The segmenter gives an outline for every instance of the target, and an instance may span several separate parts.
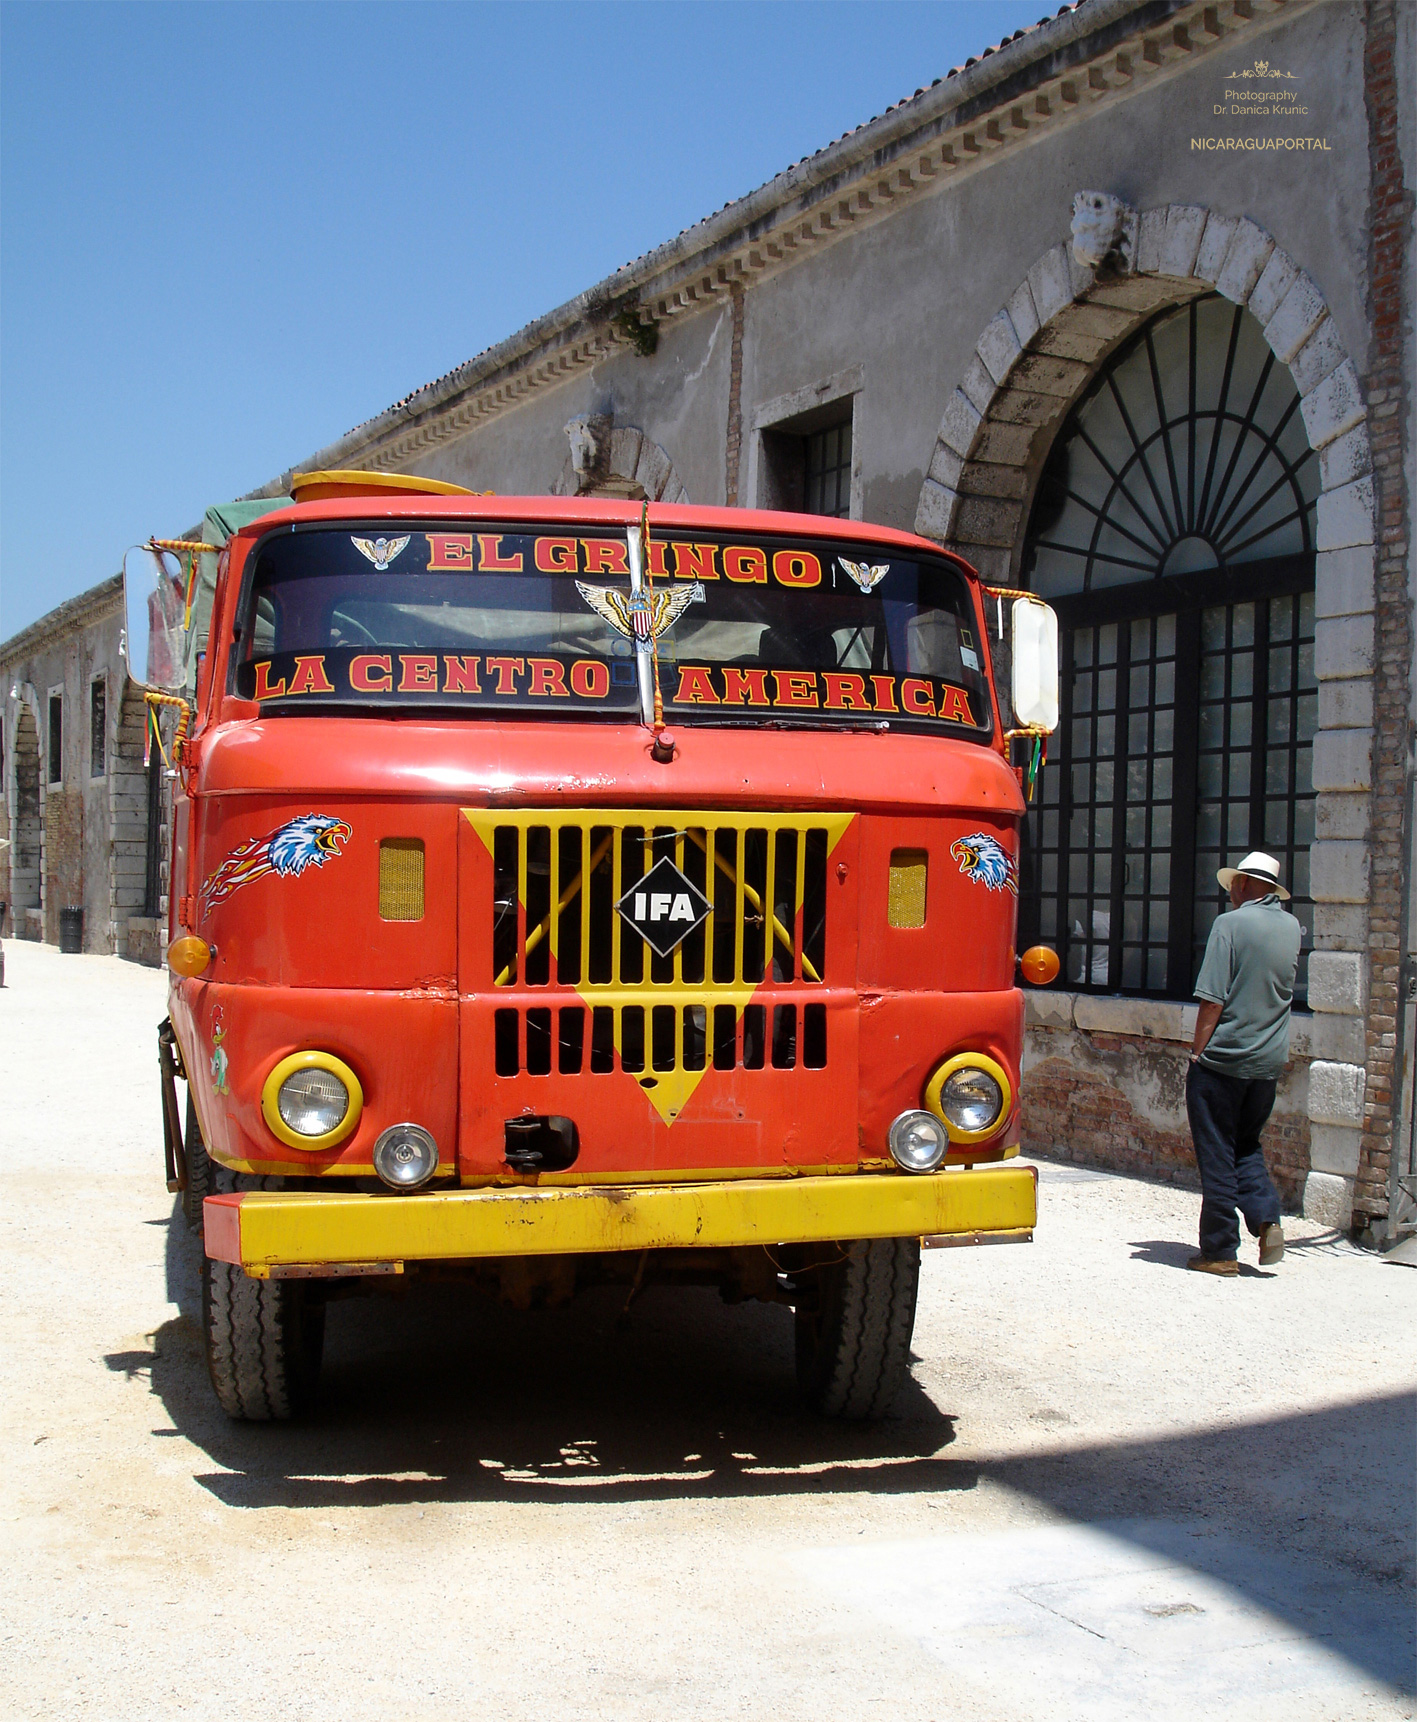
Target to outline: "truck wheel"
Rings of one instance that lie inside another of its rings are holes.
[[[203,1257],[203,1310],[206,1355],[211,1382],[224,1411],[234,1419],[255,1421],[286,1420],[303,1410],[313,1400],[323,1352],[325,1304],[303,1281],[249,1278],[240,1267]],[[213,1166],[213,1194],[221,1189],[279,1187],[281,1180],[239,1176]]]
[[[816,1297],[796,1311],[796,1371],[800,1391],[807,1405],[824,1415],[861,1420],[883,1417],[906,1378],[918,1289],[920,1247],[917,1238],[904,1238],[843,1243],[844,1258],[824,1263],[803,1274],[804,1285],[815,1285]]]
[[[195,1108],[189,1087],[187,1096],[184,1147],[187,1171],[187,1187],[182,1196],[184,1214],[190,1227],[200,1229],[203,1219],[202,1203],[207,1195],[213,1193],[212,1178],[212,1163],[206,1152]]]

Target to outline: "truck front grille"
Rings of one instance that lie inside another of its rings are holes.
[[[655,1002],[643,1004],[515,1008],[503,1007],[495,1011],[495,1069],[498,1076],[611,1073],[617,1068],[636,1075],[742,1069],[824,1069],[827,1064],[827,1011],[825,1003],[750,1003],[740,1010],[734,1003]]]
[[[493,857],[493,889],[490,913],[491,987],[573,987],[587,996],[600,988],[702,988],[706,1009],[715,989],[762,985],[810,987],[830,983],[832,954],[827,947],[827,862],[851,815],[669,814],[648,822],[644,811],[565,815],[539,811],[468,813]],[[659,957],[616,913],[615,904],[665,856],[709,899],[710,915],[669,957]],[[712,1031],[694,1030],[707,1044]]]

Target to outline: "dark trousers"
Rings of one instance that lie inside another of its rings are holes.
[[[1280,1202],[1264,1163],[1259,1135],[1274,1106],[1276,1081],[1252,1081],[1221,1074],[1198,1062],[1189,1066],[1186,1088],[1187,1111],[1203,1192],[1200,1222],[1201,1255],[1214,1260],[1236,1260],[1240,1240],[1235,1208],[1240,1210],[1252,1235],[1280,1219]]]

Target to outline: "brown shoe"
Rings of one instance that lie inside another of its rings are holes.
[[[1201,1254],[1188,1259],[1187,1268],[1194,1271],[1203,1272],[1222,1277],[1237,1277],[1239,1269],[1238,1261],[1232,1259],[1226,1260],[1207,1258]]]
[[[1285,1240],[1280,1223],[1272,1223],[1263,1227],[1259,1236],[1259,1262],[1261,1266],[1275,1265],[1283,1259],[1285,1252]]]

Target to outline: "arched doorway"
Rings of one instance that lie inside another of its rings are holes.
[[[1221,897],[1214,873],[1229,858],[1256,847],[1279,855],[1311,947],[1308,851],[1315,826],[1310,756],[1318,718],[1314,660],[1315,506],[1320,488],[1319,461],[1305,432],[1296,384],[1248,310],[1212,293],[1159,312],[1107,359],[1071,409],[1044,462],[1026,527],[1019,574],[1059,611],[1063,648],[1063,713],[1040,800],[1027,822],[1020,899],[1021,938],[1058,944],[1069,988],[1187,998]]]
[[[14,780],[14,817],[10,863],[11,901],[11,922],[15,935],[25,937],[25,911],[42,907],[42,839],[40,751],[38,729],[32,710],[22,702],[19,707],[12,752]]]

